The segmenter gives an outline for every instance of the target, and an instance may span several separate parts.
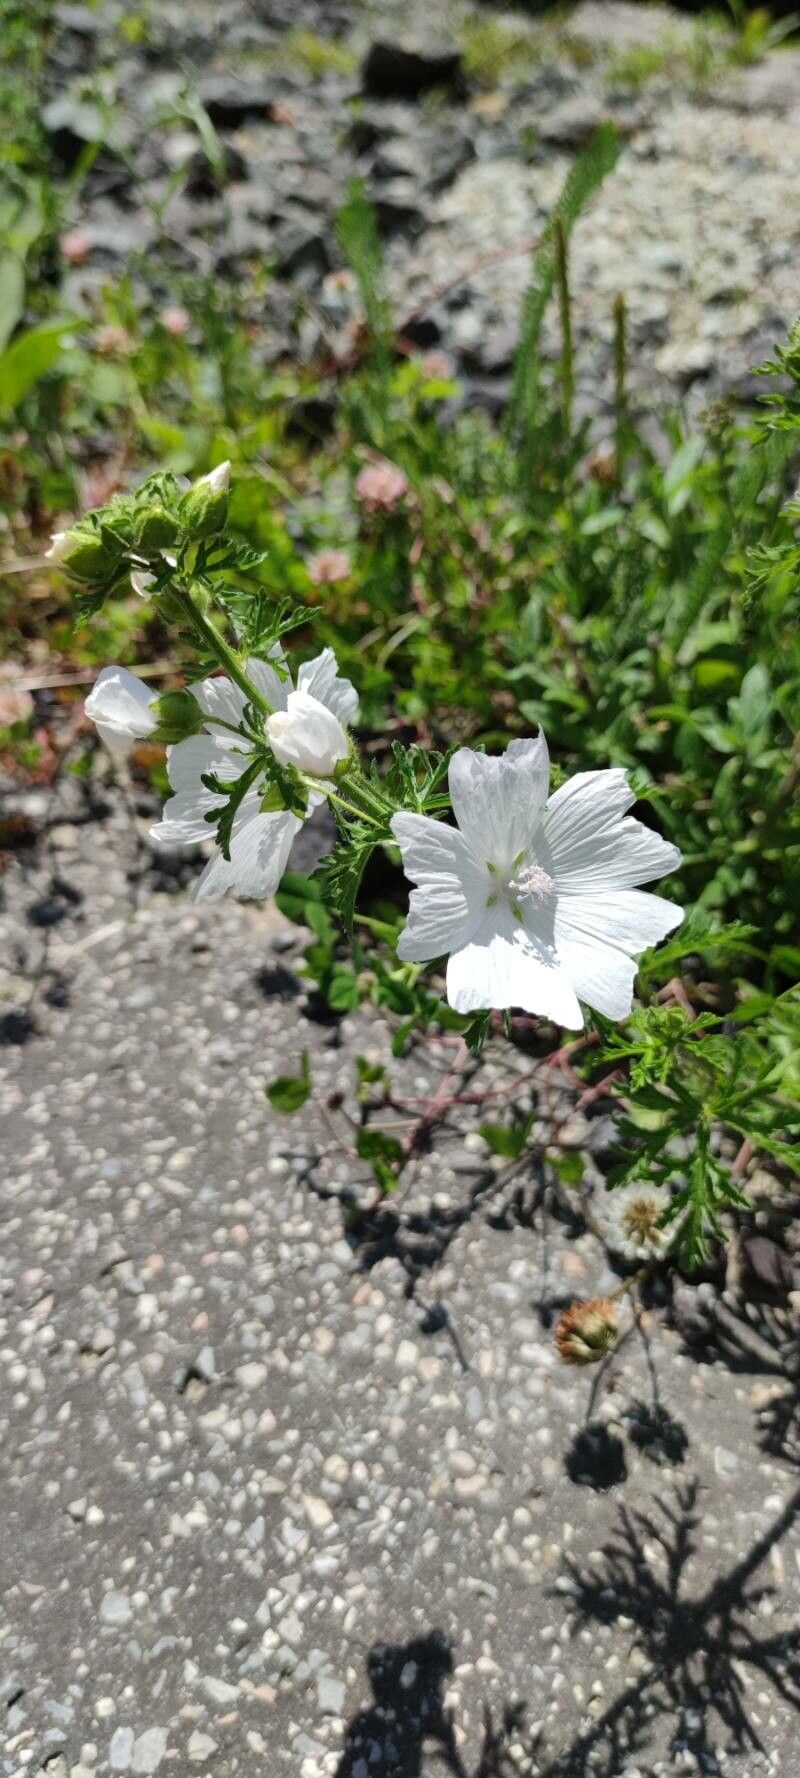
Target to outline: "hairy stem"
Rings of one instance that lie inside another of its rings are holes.
[[[190,624],[249,702],[265,716],[272,714],[272,707],[261,692],[248,677],[237,656],[211,620],[200,607],[193,596],[191,588],[172,586],[170,590],[176,598]]]

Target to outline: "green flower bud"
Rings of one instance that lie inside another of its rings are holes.
[[[203,725],[203,713],[195,699],[188,690],[177,690],[165,693],[152,701],[152,708],[157,725],[154,738],[169,745],[174,744],[199,732]]]
[[[180,517],[192,541],[197,541],[217,535],[227,524],[230,475],[230,464],[226,462],[198,481],[184,494],[180,504]]]
[[[102,533],[88,525],[79,525],[68,531],[54,534],[46,558],[61,566],[68,575],[81,582],[95,584],[106,583],[118,567],[123,547],[119,541],[106,531]]]
[[[148,558],[164,549],[173,546],[180,536],[181,527],[178,520],[159,503],[155,503],[150,506],[141,508],[136,515],[134,541],[134,548],[136,552]]]

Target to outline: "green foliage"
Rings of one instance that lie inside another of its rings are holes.
[[[494,1123],[485,1123],[479,1126],[479,1133],[494,1154],[510,1159],[517,1159],[524,1151],[529,1139],[534,1120],[531,1115],[523,1120],[509,1125]]]
[[[266,1089],[266,1095],[273,1109],[284,1114],[292,1114],[301,1109],[306,1104],[311,1092],[311,1078],[308,1054],[303,1051],[300,1076],[285,1075],[277,1077]]]
[[[557,279],[559,263],[559,242],[562,249],[583,208],[615,165],[619,152],[618,138],[612,124],[601,126],[571,169],[533,259],[531,279],[524,301],[519,342],[515,360],[509,420],[520,444],[523,474],[530,475],[536,459],[540,428],[539,404],[540,396],[539,340],[545,313]]]
[[[622,1032],[596,1019],[602,1033],[601,1061],[626,1062],[628,1071],[620,1128],[621,1158],[608,1177],[611,1185],[646,1180],[657,1186],[677,1186],[668,1212],[677,1225],[677,1244],[681,1258],[690,1268],[702,1260],[711,1238],[721,1236],[723,1212],[747,1207],[747,1200],[732,1170],[714,1151],[714,1132],[732,1131],[755,1148],[800,1171],[800,1113],[785,1089],[783,1064],[766,1035],[761,1040],[754,1030],[727,1035],[722,1020],[708,1013],[691,1020],[682,1008],[652,1006],[635,1012]]]
[[[85,587],[78,638],[69,640],[59,576],[49,571],[42,605],[50,645],[88,665],[164,654],[164,620],[187,633],[166,550],[224,629],[235,662],[293,635],[304,655],[329,642],[361,693],[362,727],[373,766],[331,797],[340,841],[314,879],[285,878],[278,905],[310,933],[302,968],[313,991],[338,1014],[372,1001],[393,1020],[397,1056],[432,1026],[457,1033],[477,1058],[494,1026],[489,1013],[462,1020],[442,1003],[440,973],[396,961],[407,891],[393,872],[390,819],[398,806],[445,816],[450,752],[463,742],[497,748],[541,723],[561,772],[624,766],[655,825],[681,848],[684,865],[666,887],[689,911],[676,935],[640,960],[638,1012],[620,1029],[597,1022],[596,1060],[616,1101],[621,1147],[612,1182],[645,1177],[672,1188],[680,1252],[693,1264],[739,1204],[746,1180],[731,1172],[730,1145],[745,1140],[780,1169],[794,1164],[800,1067],[800,816],[799,504],[792,497],[800,454],[800,330],[763,367],[766,397],[754,419],[718,408],[690,427],[678,411],[661,413],[659,446],[635,424],[624,301],[615,304],[614,452],[591,453],[587,425],[572,422],[568,238],[617,156],[614,131],[604,128],[574,166],[533,260],[508,411],[500,428],[453,398],[458,378],[398,351],[375,218],[359,183],[352,187],[338,221],[339,248],[356,277],[364,319],[348,366],[271,370],[258,361],[235,294],[188,277],[175,288],[187,311],[189,337],[174,337],[125,279],[105,290],[98,322],[66,321],[58,290],[39,276],[39,257],[55,212],[32,138],[12,166],[0,284],[7,330],[0,360],[0,499],[22,553],[37,553],[56,516],[77,509],[76,471],[104,432],[118,440],[121,461],[160,473],[76,525]],[[226,851],[240,798],[257,783],[268,807],[304,806],[303,786],[262,750],[243,779],[210,785],[226,802],[212,823]],[[201,473],[228,455],[236,466],[225,533],[210,533],[176,478]],[[12,654],[38,641],[36,608],[12,577],[0,597],[0,623]],[[403,470],[408,490],[383,509],[358,498],[357,475],[377,454]],[[405,1159],[394,1138],[369,1126],[356,1142],[380,1189],[393,1190]],[[297,411],[306,397],[334,403],[332,433],[321,442],[298,437]],[[350,571],[319,594],[307,561],[329,545],[348,551]],[[521,1159],[532,1136],[525,1121],[483,1125],[495,1153]],[[311,1091],[307,1068],[267,1089],[275,1110],[299,1108]],[[225,156],[191,96],[180,102],[221,181]],[[557,293],[563,345],[556,370],[541,355],[542,322]],[[155,580],[150,602],[129,595],[130,554],[143,554]],[[581,1185],[580,1156],[560,1155],[552,1162],[566,1186]],[[251,739],[263,729],[263,713],[248,709]],[[199,669],[218,664],[210,645]]]

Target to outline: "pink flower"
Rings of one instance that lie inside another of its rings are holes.
[[[66,232],[60,237],[59,246],[64,257],[71,265],[81,265],[88,259],[92,251],[94,243],[93,238],[86,230],[76,228]]]
[[[332,548],[321,550],[311,557],[307,564],[310,579],[317,585],[335,584],[349,577],[352,567],[350,557],[346,550]]]
[[[187,310],[179,305],[172,305],[164,308],[159,315],[159,319],[164,330],[174,338],[183,338],[188,334],[191,324],[191,318]]]
[[[409,483],[403,471],[385,458],[365,465],[356,478],[355,488],[357,497],[367,512],[391,511],[404,499],[409,490]]]
[[[134,343],[130,335],[124,327],[111,323],[100,325],[94,332],[93,341],[95,348],[100,355],[109,357],[124,356],[133,350]]]

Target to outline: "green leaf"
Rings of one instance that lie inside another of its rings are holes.
[[[237,779],[226,782],[211,774],[202,775],[201,782],[213,793],[227,795],[227,801],[221,808],[208,811],[204,819],[216,829],[216,839],[225,860],[230,860],[230,846],[236,815],[249,789],[264,770],[264,761],[255,757]]]
[[[554,1170],[565,1185],[576,1189],[582,1184],[585,1172],[585,1162],[583,1156],[576,1150],[570,1150],[557,1155],[550,1160]]]
[[[69,329],[69,323],[45,324],[31,328],[19,335],[0,355],[0,410],[14,410],[39,379],[52,369],[61,354],[63,340]]]
[[[25,275],[23,263],[15,254],[7,252],[0,255],[0,351],[5,347],[23,314],[25,303]]]
[[[568,237],[582,209],[616,164],[619,153],[619,141],[613,125],[609,123],[601,126],[571,168],[549,219],[540,243],[534,252],[530,283],[524,300],[520,337],[514,364],[510,418],[514,428],[526,433],[535,421],[539,386],[538,345],[544,316],[555,285],[557,267],[555,245],[557,223],[564,237]]]
[[[305,1050],[302,1055],[301,1072],[299,1076],[286,1075],[277,1077],[266,1089],[266,1096],[274,1109],[284,1114],[291,1114],[302,1108],[308,1100],[311,1089],[311,1080],[308,1054]]]
[[[361,996],[357,977],[354,972],[343,965],[337,965],[334,969],[327,996],[330,1005],[335,1011],[347,1012],[357,1010],[360,1004]]]
[[[479,1126],[479,1132],[493,1153],[512,1159],[518,1158],[523,1151],[532,1127],[532,1118],[527,1118],[523,1123],[510,1126],[493,1123],[486,1123]]]

